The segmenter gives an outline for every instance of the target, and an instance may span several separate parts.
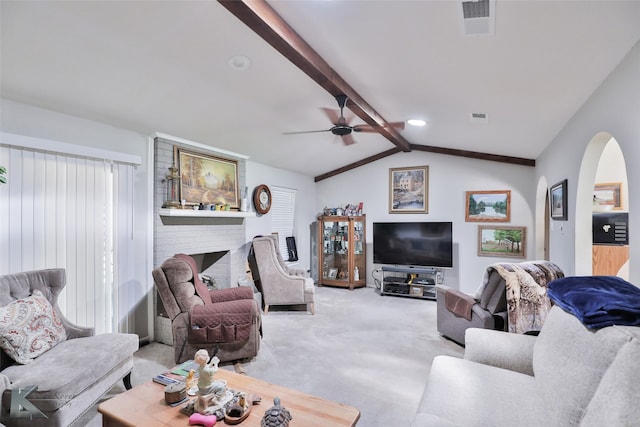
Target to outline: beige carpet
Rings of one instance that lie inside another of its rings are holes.
[[[392,426],[397,427],[408,426],[414,415],[423,391],[433,357],[442,354],[462,357],[463,348],[441,337],[436,331],[436,303],[432,301],[390,296],[381,297],[376,289],[367,287],[351,291],[339,288],[317,287],[316,292],[316,313],[314,317],[297,307],[290,307],[285,310],[273,306],[267,316],[263,315],[263,338],[258,356],[243,365],[247,375],[356,407],[361,411],[360,427]],[[153,343],[143,347],[136,353],[132,382],[134,386],[173,366],[173,351],[171,347],[160,343]],[[112,394],[122,392],[123,386],[112,389]],[[234,369],[232,364],[225,364],[224,369]],[[87,414],[85,426],[92,415]]]

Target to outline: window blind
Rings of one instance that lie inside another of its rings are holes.
[[[272,198],[272,204],[270,212],[271,216],[273,233],[278,233],[279,249],[282,256],[285,261],[289,259],[288,251],[286,241],[286,237],[293,236],[295,207],[295,201],[297,190],[281,187],[272,186],[271,190]]]
[[[7,184],[0,186],[0,246],[4,255],[0,259],[0,273],[5,274],[45,268],[65,268],[67,283],[58,300],[61,310],[69,320],[82,326],[95,327],[96,333],[127,332],[126,287],[127,277],[133,277],[133,267],[127,259],[132,250],[134,165],[64,153],[56,153],[45,150],[2,144],[0,148],[0,163],[7,168]]]

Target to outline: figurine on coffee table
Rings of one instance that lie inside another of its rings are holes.
[[[231,400],[234,394],[227,390],[226,381],[222,380],[215,380],[214,376],[218,369],[218,365],[220,361],[214,354],[210,359],[207,350],[202,349],[197,351],[194,360],[199,366],[198,371],[199,372],[197,398],[194,407],[195,411],[201,414],[208,415],[213,414]]]

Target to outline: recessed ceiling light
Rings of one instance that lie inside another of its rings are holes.
[[[427,123],[423,120],[419,119],[411,119],[407,120],[407,122],[409,125],[416,126],[425,126],[426,124]]]
[[[247,70],[251,66],[251,61],[249,57],[242,55],[236,55],[229,59],[228,64],[231,69],[241,71]]]

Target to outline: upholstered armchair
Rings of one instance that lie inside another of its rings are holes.
[[[267,315],[270,305],[306,305],[309,312],[314,315],[314,282],[310,277],[306,277],[303,270],[294,270],[287,268],[278,250],[275,240],[272,236],[258,236],[253,239],[252,246],[249,256],[249,263],[254,281],[258,289],[262,294],[264,311]]]
[[[131,388],[130,375],[133,365],[133,355],[138,350],[139,338],[137,334],[113,333],[94,334],[94,328],[77,325],[66,318],[58,306],[58,297],[66,284],[66,272],[62,267],[9,274],[0,276],[0,378],[0,426],[15,427],[23,426],[44,427],[76,425],[79,418],[122,379],[126,388]],[[35,386],[26,399],[37,409],[27,408],[18,415],[12,413],[18,390],[24,391]]]
[[[465,344],[465,330],[472,327],[505,331],[517,333],[532,333],[540,330],[551,305],[546,293],[546,285],[554,279],[564,277],[562,270],[555,264],[548,261],[528,261],[517,263],[494,263],[486,268],[481,285],[473,296],[443,285],[436,286],[437,308],[437,329],[443,335],[463,345]]]
[[[180,254],[168,259],[159,267],[154,269],[152,273],[158,293],[168,316],[171,321],[175,362],[180,363],[194,358],[196,351],[205,348],[210,354],[217,349],[216,355],[222,362],[248,359],[257,355],[260,344],[261,317],[259,309],[254,297],[252,288],[246,286],[214,290],[210,290],[200,281],[195,261],[189,255]]]

